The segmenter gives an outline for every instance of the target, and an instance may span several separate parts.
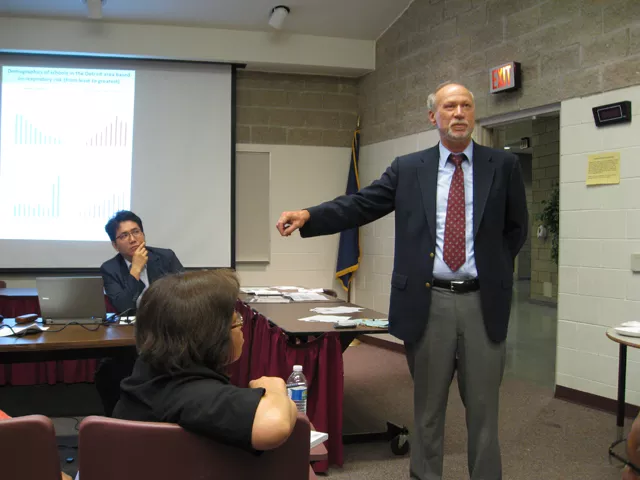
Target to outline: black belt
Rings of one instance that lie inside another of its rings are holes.
[[[433,286],[449,290],[455,293],[466,293],[475,291],[479,290],[479,282],[477,278],[476,279],[466,280],[445,280],[433,279]]]

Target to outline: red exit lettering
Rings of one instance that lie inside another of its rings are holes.
[[[512,85],[512,65],[506,65],[501,67],[497,68],[492,71],[492,89],[498,89]]]

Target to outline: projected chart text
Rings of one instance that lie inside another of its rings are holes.
[[[0,139],[0,188],[6,200],[0,204],[0,239],[105,241],[104,224],[116,211],[130,208],[135,80],[135,71],[17,67],[4,66],[2,72],[2,101]]]

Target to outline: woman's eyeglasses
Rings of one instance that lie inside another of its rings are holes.
[[[243,318],[240,314],[236,312],[235,315],[236,319],[234,320],[236,321],[232,323],[231,328],[232,329],[238,328],[243,326]]]

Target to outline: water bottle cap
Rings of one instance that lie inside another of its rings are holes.
[[[302,372],[303,368],[302,369],[302,365],[294,365],[293,370],[295,372]]]

